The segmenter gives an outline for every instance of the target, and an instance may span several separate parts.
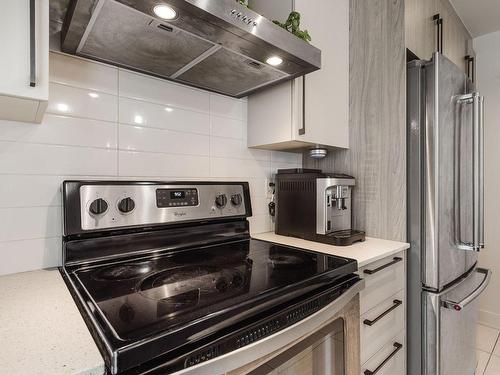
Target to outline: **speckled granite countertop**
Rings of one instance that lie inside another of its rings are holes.
[[[5,374],[44,374],[57,375],[61,374],[102,375],[104,371],[104,361],[97,348],[58,270],[41,270],[4,276],[0,277],[0,373]]]

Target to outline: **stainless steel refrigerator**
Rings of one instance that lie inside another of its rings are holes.
[[[476,367],[475,348],[477,313],[477,297],[488,287],[491,271],[477,267],[478,253],[484,247],[483,238],[483,98],[475,89],[474,85],[461,70],[443,55],[435,53],[431,61],[413,61],[408,64],[407,81],[408,201],[408,238],[411,245],[408,258],[408,300],[407,321],[408,375],[473,375]]]

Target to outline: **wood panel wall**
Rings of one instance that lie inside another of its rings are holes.
[[[328,172],[348,173],[356,178],[356,185],[353,195],[353,228],[365,230],[368,236],[401,241],[406,240],[406,66],[404,20],[404,0],[350,0],[350,111],[349,130],[350,148],[346,150],[334,150],[324,159],[320,161],[311,160],[305,151],[303,158],[304,168],[319,168]],[[333,122],[335,117],[332,113]]]

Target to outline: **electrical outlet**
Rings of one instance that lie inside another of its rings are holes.
[[[275,188],[272,184],[276,183],[275,182],[274,179],[267,178],[265,179],[266,189],[266,196],[267,200],[271,200],[272,199]]]

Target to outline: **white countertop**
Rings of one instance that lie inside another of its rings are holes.
[[[373,262],[395,254],[407,249],[411,246],[407,243],[399,242],[367,237],[364,242],[358,242],[350,246],[335,246],[301,239],[297,238],[278,235],[273,232],[265,232],[267,233],[253,234],[252,238],[310,250],[337,256],[345,257],[357,260],[359,269]]]
[[[100,375],[104,374],[104,362],[76,306],[58,270],[41,270],[0,277],[0,365],[2,374],[44,374],[57,375],[61,374]]]

